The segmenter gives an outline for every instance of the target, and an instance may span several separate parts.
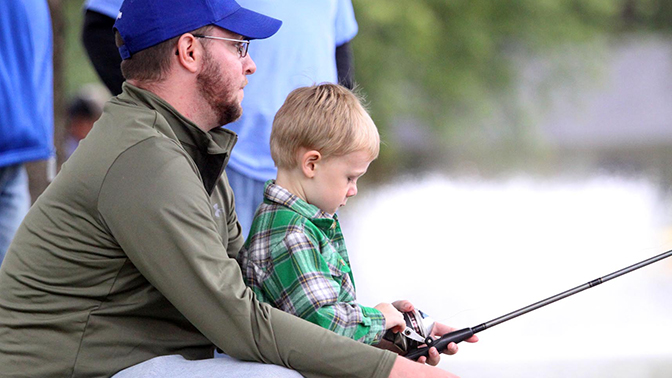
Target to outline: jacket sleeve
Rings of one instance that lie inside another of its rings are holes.
[[[396,358],[393,353],[368,346],[343,337],[257,301],[249,288],[245,287],[237,262],[228,256],[225,245],[214,221],[209,199],[194,165],[184,152],[171,140],[156,137],[148,139],[131,148],[118,157],[107,174],[99,196],[99,211],[102,220],[132,262],[148,281],[158,289],[198,330],[226,353],[239,359],[284,365],[309,377],[387,377]]]
[[[381,312],[375,309],[359,305],[355,299],[354,285],[350,281],[349,266],[338,254],[320,250],[318,243],[303,232],[298,231],[288,233],[282,241],[271,247],[272,262],[266,266],[267,270],[264,280],[260,283],[262,294],[278,308],[300,317],[343,336],[369,344],[376,344],[381,340],[385,324],[385,320]]]

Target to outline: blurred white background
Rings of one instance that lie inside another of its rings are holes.
[[[426,175],[363,190],[341,210],[340,215],[353,267],[360,303],[370,305],[406,298],[438,321],[460,328],[475,326],[671,249],[669,205],[659,194],[657,187],[646,180],[605,176],[585,179],[534,179],[522,177],[498,181],[465,180]],[[481,341],[476,344],[461,343],[458,355],[443,357],[440,367],[464,377],[670,377],[672,373],[672,268],[671,257],[478,333]]]

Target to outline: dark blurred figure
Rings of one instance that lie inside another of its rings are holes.
[[[121,58],[114,39],[113,26],[123,0],[88,0],[84,6],[85,10],[84,20],[82,34],[82,40],[86,51],[96,71],[103,82],[112,94],[116,96],[122,92],[121,86],[124,80],[120,68]]]
[[[53,75],[51,22],[47,0],[1,0],[0,5],[0,85],[0,263],[14,235],[30,206],[31,200],[25,163],[31,161],[47,159],[53,156]]]
[[[109,93],[104,87],[94,84],[90,84],[83,87],[71,101],[68,106],[68,113],[67,132],[65,144],[66,156],[70,157],[75,150],[81,140],[85,138],[93,126],[94,122],[101,116],[104,104],[110,97]]]

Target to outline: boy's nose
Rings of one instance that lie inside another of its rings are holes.
[[[354,186],[350,188],[347,193],[347,197],[351,197],[356,195],[357,193],[357,188],[358,187]]]

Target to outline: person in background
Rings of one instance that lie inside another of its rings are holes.
[[[0,263],[2,261],[15,233],[31,204],[28,179],[25,163],[37,160],[49,159],[54,156],[53,139],[54,112],[53,107],[53,78],[51,18],[46,0],[5,0],[0,2],[0,94]]]
[[[120,67],[122,61],[115,43],[113,27],[123,0],[87,0],[84,6],[84,19],[81,36],[85,50],[94,68],[102,81],[112,94],[116,96],[121,93],[124,80]]]
[[[276,171],[270,151],[269,142],[273,118],[289,93],[296,88],[324,82],[339,83],[352,89],[354,78],[353,56],[350,41],[357,35],[358,28],[351,0],[326,0],[322,1],[300,0],[275,1],[263,0],[240,0],[241,5],[283,20],[283,28],[271,38],[256,43],[251,52],[259,71],[250,78],[242,105],[244,112],[239,120],[227,126],[239,136],[235,152],[226,168],[228,177],[235,194],[235,202],[239,220],[243,229],[243,235],[247,235],[257,206],[263,201],[264,182],[275,177]]]
[[[121,94],[108,101],[101,117],[24,219],[0,269],[0,362],[3,377],[89,376],[94,377],[299,377],[454,377],[449,373],[348,339],[256,300],[252,291],[244,284],[236,256],[243,243],[230,187],[223,172],[237,136],[223,127],[240,116],[246,78],[257,70],[247,50],[251,42],[272,36],[280,27],[281,21],[241,7],[234,0],[126,0],[122,5],[115,26],[125,82]],[[216,346],[231,358],[212,358]]]
[[[68,105],[68,118],[66,128],[67,133],[65,141],[66,157],[70,157],[75,150],[81,140],[85,138],[92,128],[95,121],[101,116],[104,104],[109,98],[109,94],[105,88],[96,84],[87,84],[80,89]]]

